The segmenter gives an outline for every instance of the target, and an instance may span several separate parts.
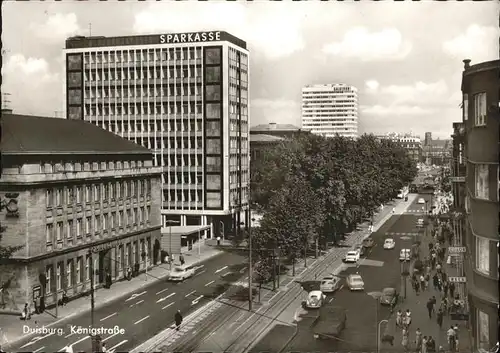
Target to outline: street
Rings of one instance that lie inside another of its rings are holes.
[[[124,330],[124,334],[106,334],[101,336],[108,350],[129,351],[156,334],[173,324],[175,311],[180,310],[184,317],[208,302],[201,296],[212,296],[217,285],[234,281],[243,275],[245,267],[242,263],[245,259],[238,254],[228,253],[222,253],[205,262],[199,264],[200,268],[194,276],[180,283],[174,283],[163,280],[154,282],[150,285],[136,292],[131,292],[129,296],[111,303],[95,311],[94,316],[94,327],[112,328],[116,326]],[[56,352],[72,343],[74,352],[90,350],[91,343],[88,334],[71,333],[71,326],[86,328],[91,324],[90,313],[86,313],[68,321],[49,328],[52,329],[62,329],[62,334],[50,333],[36,337],[29,341],[21,341],[11,348],[12,351],[50,352]],[[34,327],[34,320],[27,323]]]
[[[339,277],[346,277],[350,274],[359,273],[363,278],[366,290],[358,292],[352,292],[344,285],[342,289],[333,294],[327,296],[327,301],[334,305],[347,310],[347,325],[337,342],[331,340],[323,341],[315,340],[311,334],[299,334],[292,338],[295,329],[289,329],[285,337],[279,337],[274,330],[268,334],[273,337],[265,337],[261,344],[257,344],[251,351],[256,352],[269,349],[268,345],[272,344],[275,349],[278,340],[285,344],[288,339],[292,339],[287,345],[284,352],[310,350],[320,351],[328,348],[344,352],[353,352],[374,351],[376,347],[376,324],[381,320],[390,318],[390,309],[382,306],[369,294],[375,294],[388,287],[392,287],[401,293],[401,267],[399,259],[399,250],[403,248],[410,248],[413,240],[413,234],[417,232],[416,223],[419,216],[412,210],[421,210],[422,205],[416,203],[420,197],[430,201],[430,195],[418,195],[405,214],[391,217],[378,231],[371,235],[376,245],[356,264],[342,264],[343,270],[339,273]],[[383,250],[383,243],[386,238],[393,238],[397,244],[393,250]],[[381,332],[384,333],[384,324],[381,324]],[[411,287],[408,283],[407,290],[412,291]]]

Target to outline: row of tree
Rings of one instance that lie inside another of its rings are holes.
[[[269,249],[279,249],[280,257],[288,259],[292,262],[309,252],[326,246],[327,242],[337,243],[344,235],[356,227],[361,221],[372,215],[380,205],[394,198],[402,187],[409,184],[417,174],[416,164],[401,146],[388,140],[380,140],[371,135],[364,135],[355,140],[339,136],[332,138],[328,138],[308,133],[300,133],[267,151],[258,160],[252,160],[251,169],[251,196],[252,208],[263,215],[260,228],[252,230],[253,253],[257,260],[259,272],[265,277],[271,273],[274,262]]]

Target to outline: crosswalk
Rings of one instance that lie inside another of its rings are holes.
[[[426,213],[422,210],[406,210],[405,213],[424,214]]]
[[[387,232],[386,235],[403,236],[410,236],[417,235],[420,233],[414,232]]]

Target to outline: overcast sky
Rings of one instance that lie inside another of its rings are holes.
[[[300,125],[301,89],[303,85],[318,83],[345,83],[358,87],[360,133],[413,132],[423,136],[425,131],[432,131],[434,136],[444,138],[450,137],[452,122],[460,120],[462,59],[469,58],[474,63],[498,59],[499,2],[445,2],[405,3],[363,1],[354,3],[330,2],[256,2],[252,3],[198,2],[71,2],[62,3],[48,2],[4,2],[2,8],[3,75],[2,92],[9,92],[10,107],[19,113],[54,116],[54,111],[62,111],[62,51],[65,39],[72,35],[89,35],[89,23],[92,23],[92,35],[111,36],[206,30],[225,30],[247,41],[251,52],[250,71],[251,125],[273,122]]]

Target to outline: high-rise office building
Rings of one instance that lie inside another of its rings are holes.
[[[343,84],[321,84],[319,85],[307,85],[302,90],[302,128],[316,134],[322,135],[328,137],[332,137],[337,134],[347,137],[357,137],[358,131],[358,103],[357,88]]]
[[[149,35],[118,37],[72,37],[67,40],[64,55],[65,64],[64,103],[65,116],[69,119],[83,119],[146,147],[153,151],[155,165],[163,167],[162,182],[162,221],[165,226],[179,221],[181,226],[198,225],[213,225],[213,234],[238,228],[243,222],[242,210],[248,218],[249,172],[249,125],[248,90],[249,54],[244,41],[222,31]]]

